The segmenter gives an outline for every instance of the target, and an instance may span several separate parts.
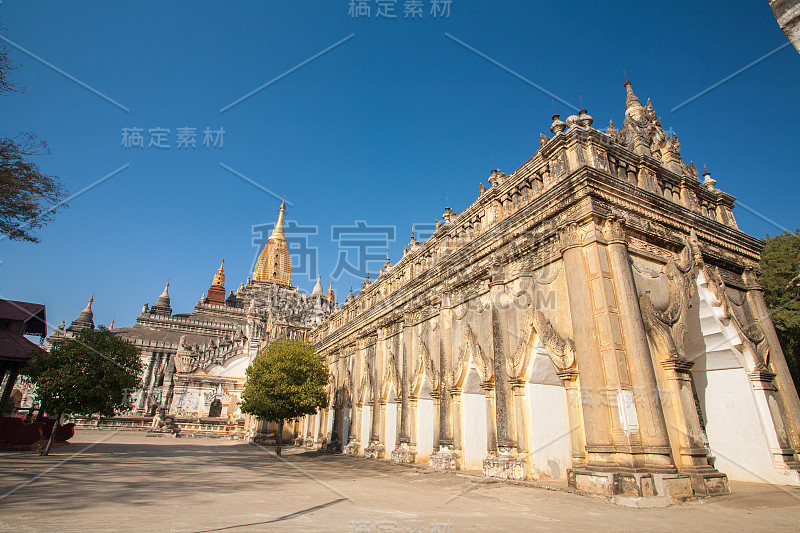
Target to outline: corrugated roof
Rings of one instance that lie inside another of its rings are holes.
[[[16,334],[9,331],[0,331],[0,360],[9,361],[28,361],[32,356],[34,352],[40,352],[44,350],[41,347],[22,336]]]
[[[20,321],[28,323],[24,334],[47,335],[47,330],[45,305],[27,302],[4,300],[0,300],[0,320]]]

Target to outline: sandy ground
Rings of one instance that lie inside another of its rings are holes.
[[[473,476],[434,473],[425,469],[392,465],[388,462],[313,453],[287,447],[282,461],[268,449],[228,440],[161,437],[147,437],[145,433],[84,430],[77,433],[69,446],[56,449],[48,458],[25,452],[0,452],[0,530],[23,531],[164,531],[187,532],[315,531],[588,531],[800,531],[800,488],[733,482],[731,495],[655,509],[633,509],[614,505],[604,500],[562,492],[492,481]]]

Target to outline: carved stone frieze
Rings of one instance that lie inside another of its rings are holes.
[[[532,315],[532,324],[545,347],[554,364],[559,371],[565,370],[571,368],[575,365],[575,347],[572,339],[562,339],[554,330],[550,322],[541,311],[534,311]]]
[[[425,374],[432,389],[438,388],[440,374],[438,361],[432,357],[426,343],[422,340],[419,341],[419,348],[421,357],[424,367]]]
[[[701,246],[696,233],[692,230],[691,237],[691,244],[693,249],[695,264],[707,282],[707,287],[715,297],[723,312],[723,317],[731,320],[744,337],[744,341],[748,344],[751,351],[756,358],[755,365],[755,370],[767,370],[769,363],[769,343],[765,332],[760,322],[751,308],[747,296],[747,292],[733,287],[728,287],[725,278],[737,278],[742,285],[741,278],[732,273],[723,274],[719,267],[711,267],[704,261]]]
[[[464,326],[464,343],[465,347],[464,356],[464,363],[471,354],[472,360],[478,372],[481,377],[482,381],[487,382],[491,381],[493,374],[492,358],[486,354],[482,348],[475,333],[468,323]]]
[[[687,239],[683,250],[677,258],[670,257],[658,277],[665,277],[668,282],[668,297],[666,305],[655,306],[649,290],[640,295],[640,306],[644,322],[649,332],[656,337],[659,342],[665,346],[665,351],[669,358],[685,359],[686,354],[684,344],[687,328],[688,311],[692,294],[695,288],[691,249],[690,243]]]

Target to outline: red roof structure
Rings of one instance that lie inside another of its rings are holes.
[[[0,331],[0,360],[5,361],[15,361],[26,362],[36,353],[44,351],[43,348],[22,336],[16,334],[9,331]]]
[[[47,335],[47,328],[45,306],[41,304],[7,300],[0,300],[0,383],[4,383],[0,392],[0,412],[4,411],[20,370],[37,353],[44,352],[42,348],[24,337],[25,334],[38,335],[43,338]]]
[[[27,302],[7,300],[0,300],[0,330],[10,330],[22,335],[27,334],[34,335],[38,335],[43,337],[47,335],[47,327],[45,305]]]

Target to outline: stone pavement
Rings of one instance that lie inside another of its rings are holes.
[[[237,441],[194,438],[146,437],[144,433],[86,430],[78,432],[70,446],[56,449],[48,458],[20,452],[0,452],[0,531],[154,531],[201,532],[302,531],[362,531],[437,531],[486,531],[671,531],[798,531],[800,527],[800,489],[757,484],[731,483],[735,494],[658,509],[635,509],[617,506],[603,500],[562,492],[489,481],[473,476],[438,473],[359,458],[308,453],[296,448],[287,448],[282,462],[269,450]]]

